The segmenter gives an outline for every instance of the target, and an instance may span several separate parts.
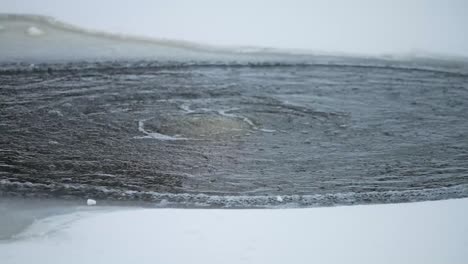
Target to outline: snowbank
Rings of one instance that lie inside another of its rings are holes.
[[[377,205],[324,208],[298,209],[225,210],[201,209],[125,209],[114,211],[77,212],[65,215],[50,217],[36,222],[15,239],[0,243],[0,260],[2,264],[17,263],[223,263],[430,263],[466,263],[468,256],[468,199],[403,204]]]

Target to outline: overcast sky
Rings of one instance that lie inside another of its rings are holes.
[[[52,16],[67,22],[90,28],[122,33],[193,41],[218,45],[249,45],[337,52],[372,54],[401,53],[420,51],[468,56],[468,0],[282,0],[233,0],[229,1],[215,0],[35,0],[0,0],[0,12],[9,13],[32,13]]]

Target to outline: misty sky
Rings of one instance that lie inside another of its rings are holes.
[[[464,0],[283,0],[238,0],[234,1],[208,0],[135,0],[131,1],[115,0],[0,0],[0,13],[31,13],[53,16],[61,20],[86,27],[115,32],[164,38],[179,39],[219,45],[248,45],[315,50],[320,51],[373,54],[427,52],[468,56],[468,1]]]

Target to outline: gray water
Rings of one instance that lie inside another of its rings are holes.
[[[310,64],[223,64],[219,63],[163,64],[151,62],[118,61],[114,62],[26,65],[5,63],[0,72],[0,195],[5,196],[78,199],[90,198],[112,200],[145,201],[170,206],[209,207],[241,207],[304,206],[400,202],[468,197],[468,74],[440,69],[350,64],[344,65]]]

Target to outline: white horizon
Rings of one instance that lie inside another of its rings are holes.
[[[435,54],[468,57],[468,35],[464,34],[468,19],[468,2],[461,0],[437,1],[438,0],[382,1],[360,0],[351,2],[338,0],[326,1],[317,1],[294,0],[289,2],[258,0],[225,1],[203,0],[195,2],[189,1],[137,0],[131,2],[120,0],[106,0],[95,2],[91,0],[71,1],[43,0],[39,1],[17,0],[0,0],[1,13],[24,13],[50,16],[62,21],[90,29],[115,33],[156,38],[181,40],[211,45],[228,46],[252,46],[303,50],[333,53],[369,55],[412,54]]]

